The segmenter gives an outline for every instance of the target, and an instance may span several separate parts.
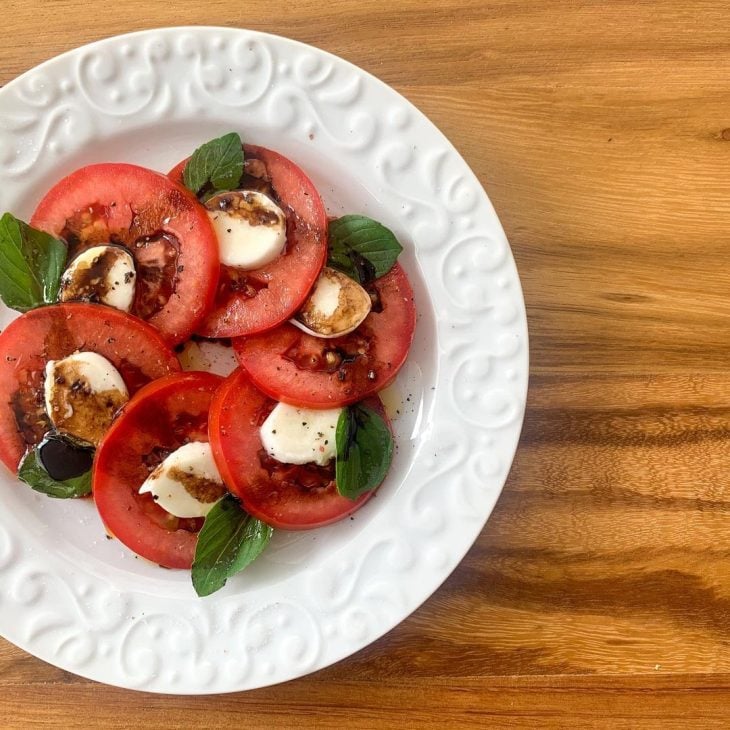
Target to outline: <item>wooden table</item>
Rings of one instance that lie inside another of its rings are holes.
[[[523,280],[531,330],[531,386],[524,435],[509,481],[492,519],[461,566],[425,605],[391,633],[358,655],[305,679],[251,693],[207,698],[174,698],[139,694],[97,685],[53,668],[6,644],[0,644],[0,723],[4,727],[194,726],[364,728],[399,727],[726,727],[730,694],[730,343],[730,11],[717,2],[470,0],[356,0],[248,3],[128,1],[115,7],[95,0],[4,0],[0,76],[3,83],[48,57],[88,41],[128,30],[172,24],[224,24],[277,32],[340,54],[388,82],[419,106],[451,138],[483,182],[507,230]]]

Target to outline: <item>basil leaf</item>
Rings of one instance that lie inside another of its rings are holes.
[[[393,451],[393,440],[391,432],[383,418],[376,411],[361,405],[345,408],[339,417],[336,432],[336,484],[338,492],[346,498],[355,500],[364,493],[377,487],[384,479],[392,461]]]
[[[64,242],[42,231],[37,230],[6,212],[0,219],[0,298],[8,307],[24,312],[39,306],[56,302],[61,278],[67,256],[67,249]]]
[[[212,191],[226,191],[234,189],[238,186],[243,173],[244,165],[244,156],[240,136],[234,132],[212,140],[204,144],[195,151],[189,160],[183,172],[183,181],[186,187],[197,195],[203,193],[209,197]]]
[[[70,498],[86,496],[92,492],[91,479],[91,470],[79,476],[63,481],[58,481],[52,478],[40,463],[36,448],[25,456],[19,467],[18,478],[29,485],[34,490],[55,498]]]
[[[402,248],[392,231],[376,221],[362,215],[347,215],[329,222],[329,239],[328,265],[341,271],[361,284],[365,284],[384,275],[393,267]]]
[[[243,569],[259,555],[270,541],[273,531],[271,527],[251,516],[243,510],[236,498],[228,494],[217,503],[208,514],[198,537],[194,561],[192,567],[192,582],[197,594],[202,597],[212,594],[224,586],[228,578]]]

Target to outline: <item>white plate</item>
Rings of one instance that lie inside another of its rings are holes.
[[[274,148],[296,160],[314,179],[331,213],[368,213],[393,229],[405,246],[403,262],[414,285],[419,316],[414,346],[397,385],[403,397],[402,417],[395,422],[398,449],[392,470],[378,494],[355,517],[328,528],[302,533],[279,533],[262,557],[212,598],[195,597],[188,573],[164,570],[133,557],[119,542],[107,540],[92,503],[44,498],[3,473],[0,524],[0,633],[23,649],[66,670],[109,684],[157,692],[203,694],[255,688],[306,674],[348,656],[378,638],[415,610],[450,574],[478,535],[499,496],[514,454],[524,412],[528,370],[527,328],[519,280],[505,235],[484,191],[456,150],[420,112],[391,88],[345,61],[314,48],[279,37],[244,30],[196,27],[153,30],[112,38],[71,51],[24,74],[0,90],[0,208],[27,218],[48,186],[83,163],[126,160],[165,171],[204,140],[235,129],[248,141]],[[3,326],[14,316],[5,309],[0,321]]]

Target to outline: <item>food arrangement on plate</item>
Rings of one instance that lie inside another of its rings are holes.
[[[397,259],[402,247],[386,226],[359,214],[329,219],[315,186],[294,162],[271,150],[242,143],[237,132],[206,142],[166,175],[134,165],[111,163],[83,167],[57,183],[39,203],[28,225],[7,212],[0,220],[0,299],[22,313],[0,335],[0,460],[28,486],[53,498],[92,497],[107,531],[140,556],[168,568],[190,569],[197,595],[213,594],[264,550],[275,529],[314,529],[349,516],[374,494],[387,475],[394,448],[392,430],[378,393],[391,383],[408,356],[416,321],[412,288]]]

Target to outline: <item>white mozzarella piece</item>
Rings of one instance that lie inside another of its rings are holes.
[[[112,422],[117,411],[129,398],[128,390],[118,370],[105,357],[93,352],[77,352],[65,358],[47,362],[45,369],[44,396],[48,417],[55,428],[80,440],[97,445]]]
[[[184,343],[182,350],[178,355],[178,359],[184,371],[206,371],[225,377],[231,374],[238,366],[233,347],[216,341],[191,341]]]
[[[309,299],[313,308],[323,317],[331,317],[337,310],[339,306],[340,296],[343,286],[340,276],[334,276],[339,273],[332,269],[327,269],[327,271],[322,273],[315,284]]]
[[[180,447],[165,458],[162,462],[150,475],[139,490],[140,494],[150,493],[158,505],[171,514],[180,518],[205,517],[219,499],[227,492],[214,461],[210,444],[201,442],[191,442]]]
[[[263,447],[271,457],[283,463],[296,464],[314,463],[323,466],[336,456],[336,427],[342,408],[319,410],[300,408],[278,402],[260,428],[260,435]]]
[[[286,218],[282,210],[266,195],[257,191],[236,191],[220,194],[207,201],[206,208],[217,237],[219,245],[220,260],[224,265],[249,270],[257,269],[276,259],[282,252],[286,244]]]
[[[136,274],[134,260],[131,254],[123,247],[110,245],[99,245],[85,250],[73,259],[61,278],[60,301],[84,301],[99,302],[126,312],[130,311],[134,302]]]
[[[323,338],[332,338],[342,336],[355,330],[364,320],[370,312],[372,304],[371,298],[365,289],[349,277],[333,268],[324,267],[309,296],[300,310],[290,322],[312,336]]]

